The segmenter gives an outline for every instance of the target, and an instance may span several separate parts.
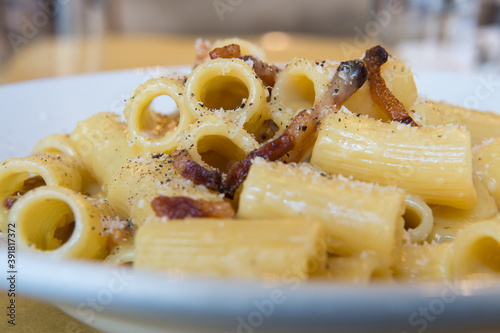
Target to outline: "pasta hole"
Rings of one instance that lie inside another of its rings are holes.
[[[249,98],[249,91],[247,85],[240,79],[225,75],[227,76],[217,76],[208,81],[201,91],[200,98],[200,102],[206,107],[210,109],[215,109],[234,110],[243,104],[244,100]]]
[[[315,90],[314,83],[305,75],[296,75],[290,74],[286,84],[281,88],[280,93],[287,97],[287,100],[283,102],[287,105],[291,105],[296,110],[305,109],[309,109],[313,107],[315,103]]]
[[[472,251],[472,257],[471,268],[473,272],[484,273],[500,273],[500,246],[497,240],[496,240],[491,237],[483,237],[476,242],[473,246]]]
[[[416,212],[412,209],[407,208],[403,216],[404,222],[404,226],[406,230],[413,229],[415,229],[419,227],[422,221],[421,216]]]
[[[60,247],[70,239],[75,229],[75,220],[73,212],[66,202],[56,199],[46,199],[32,202],[25,207],[23,214],[20,218],[26,220],[19,224],[24,227],[23,232],[26,238],[27,243],[39,250],[46,251],[54,250]]]
[[[197,145],[197,149],[203,161],[209,165],[223,172],[227,172],[233,163],[246,158],[246,153],[228,138],[223,136],[215,135],[208,135],[199,139]]]
[[[141,126],[140,130],[143,135],[152,139],[159,139],[164,137],[167,132],[174,132],[177,128],[179,121],[179,112],[175,102],[169,95],[159,95],[151,101],[142,114],[141,121]]]
[[[26,193],[31,190],[41,186],[45,186],[46,184],[45,180],[41,176],[34,174],[29,174],[26,172],[22,172],[11,175],[4,180],[0,180],[4,188],[1,191],[1,196],[3,200],[2,204],[3,208],[10,209],[19,198]]]
[[[75,221],[68,223],[61,226],[57,228],[56,229],[53,236],[63,244],[67,242],[71,236],[74,230],[75,226]]]

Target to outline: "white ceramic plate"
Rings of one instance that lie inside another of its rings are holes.
[[[164,275],[134,273],[123,268],[109,269],[93,264],[77,262],[55,262],[42,258],[17,254],[17,287],[19,293],[56,303],[67,312],[89,325],[108,332],[305,332],[451,332],[498,332],[500,328],[500,285],[489,281],[470,281],[461,283],[459,287],[448,285],[428,285],[424,287],[388,286],[359,287],[319,282],[298,282],[292,274],[281,285],[183,276],[175,272]],[[150,68],[43,80],[0,86],[0,160],[27,155],[37,140],[48,134],[70,132],[78,121],[98,111],[122,112],[124,101],[138,85],[151,77],[160,75],[173,69]],[[417,76],[417,84],[420,92],[434,99],[500,112],[500,91],[498,76],[421,72]],[[2,277],[7,273],[6,260],[2,259],[0,265]],[[0,288],[8,289],[8,280],[0,278]],[[188,71],[186,67],[174,71]],[[2,249],[0,258],[6,258]]]

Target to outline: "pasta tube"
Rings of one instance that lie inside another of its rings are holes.
[[[427,239],[433,228],[434,220],[431,208],[417,196],[411,195],[406,195],[406,210],[403,217],[405,221],[405,229],[407,229],[411,242],[416,243],[420,243]]]
[[[383,123],[370,118],[353,114],[346,111],[341,111],[329,117],[321,127],[312,154],[311,163],[330,173],[337,173],[374,183],[396,185],[415,195],[419,195],[426,203],[446,205],[464,209],[473,207],[476,203],[476,193],[472,180],[472,156],[469,133],[465,129],[452,126],[430,128],[412,127],[398,123]]]
[[[364,252],[348,257],[331,257],[326,260],[325,271],[319,275],[336,281],[352,283],[360,285],[366,285],[374,281],[392,280],[392,274],[388,264],[385,258],[382,258],[373,251],[362,251]]]
[[[500,136],[500,116],[493,112],[484,112],[465,108],[443,102],[434,102],[446,123],[451,124],[464,125],[470,132],[472,145],[479,145],[484,139],[499,138]]]
[[[500,274],[500,219],[491,219],[472,224],[461,230],[453,243],[453,276],[458,279],[469,277],[476,274],[485,274],[489,273]]]
[[[316,258],[325,256],[324,237],[321,226],[313,221],[290,219],[253,219],[249,220],[193,219],[166,222],[154,217],[138,230],[135,240],[136,249],[134,267],[139,269],[160,270],[179,270],[187,273],[248,278],[268,278],[272,276],[284,277],[298,270],[301,278],[305,278],[310,274],[309,267],[314,267],[308,263]]]
[[[136,157],[140,155],[140,149],[136,146],[131,146],[128,144],[127,127],[117,114],[101,112],[94,115],[83,121],[79,122],[76,128],[70,136],[70,138],[74,145],[86,168],[100,185],[104,187],[109,181],[112,174],[124,164],[127,159]]]
[[[82,184],[82,180],[78,160],[72,157],[63,154],[45,153],[37,153],[24,158],[15,158],[4,161],[0,166],[0,230],[5,231],[7,220],[7,214],[16,201],[27,192],[37,187],[48,185],[51,186],[62,186],[77,191],[81,190]]]
[[[371,250],[389,258],[398,246],[397,240],[403,230],[402,216],[405,205],[405,196],[402,190],[392,187],[383,187],[351,180],[338,176],[329,176],[316,172],[305,166],[266,162],[261,159],[255,159],[244,183],[240,196],[238,216],[242,218],[275,218],[296,217],[309,218],[322,222],[327,234],[329,249],[335,253],[345,255]]]
[[[184,101],[184,89],[183,82],[179,79],[161,77],[151,79],[137,88],[133,96],[128,102],[125,108],[124,113],[128,126],[129,135],[135,143],[138,143],[144,150],[152,153],[169,152],[173,151],[177,145],[177,136],[185,130],[189,124],[194,121],[194,117],[186,107]],[[178,122],[172,119],[172,116],[167,116],[156,112],[148,107],[154,99],[161,95],[165,95],[172,98],[179,111],[179,118]]]
[[[431,101],[425,101],[417,104],[411,107],[409,111],[410,115],[414,122],[420,126],[435,126],[446,125],[446,123],[438,109],[437,105]]]
[[[267,91],[260,80],[255,74],[251,65],[240,59],[233,58],[229,59],[218,58],[213,60],[209,60],[197,66],[189,76],[185,84],[186,105],[196,118],[203,114],[215,114],[220,117],[234,122],[253,134],[257,134],[263,123],[271,117],[267,103]]]
[[[272,92],[271,103],[270,105],[274,121],[282,131],[288,126],[295,115],[301,110],[311,109],[327,91],[327,87],[334,75],[339,63],[315,62],[307,59],[299,58],[294,58],[279,74],[277,80]]]
[[[488,191],[488,190],[481,182],[476,174],[473,175],[473,182],[477,192],[478,196],[477,204],[473,208],[467,209],[457,209],[452,207],[442,206],[432,206],[432,214],[434,218],[434,224],[431,233],[429,234],[428,241],[442,243],[440,242],[452,241],[456,236],[459,231],[471,223],[495,217],[498,213],[498,209],[495,201]]]
[[[146,219],[155,214],[151,205],[151,201],[159,195],[170,196],[184,196],[196,199],[201,199],[209,201],[222,201],[220,195],[209,191],[208,189],[202,186],[198,186],[187,180],[178,174],[172,163],[172,156],[164,154],[137,158],[126,163],[114,173],[107,187],[108,189],[107,200],[109,204],[120,218],[125,219],[130,218],[135,224],[139,226],[143,225]]]
[[[481,146],[475,151],[473,163],[475,171],[483,184],[488,190],[491,195],[495,200],[496,204],[500,207],[500,192],[499,188],[500,180],[500,138],[491,142],[487,142]]]
[[[205,164],[218,169],[223,172],[227,172],[230,166],[236,162],[245,158],[252,150],[257,149],[259,145],[252,135],[240,127],[229,121],[220,118],[214,115],[201,115],[197,122],[191,125],[179,139],[179,149],[187,149],[194,161],[200,164]]]
[[[85,258],[92,258],[103,259],[107,253],[107,244],[108,236],[103,232],[102,221],[111,217],[113,212],[104,204],[97,200],[88,198],[72,190],[60,187],[46,186],[31,191],[21,198],[12,208],[9,219],[15,223],[18,233],[17,237],[19,249],[23,251],[42,253],[54,259]]]
[[[53,134],[44,138],[37,142],[32,151],[33,154],[39,153],[43,153],[64,154],[70,156],[74,159],[78,169],[82,177],[82,187],[81,191],[85,193],[92,192],[92,187],[95,183],[95,181],[88,170],[84,166],[83,162],[79,156],[73,143],[68,135]]]
[[[437,281],[443,281],[452,277],[452,265],[453,257],[451,243],[435,244],[424,243],[423,245],[407,245],[403,247],[402,252],[401,259],[396,261],[394,268],[394,275],[397,280],[406,281],[415,283]]]

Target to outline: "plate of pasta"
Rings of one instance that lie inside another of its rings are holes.
[[[0,86],[0,99],[8,112],[0,126],[0,225],[4,271],[13,280],[1,281],[0,288],[17,288],[18,293],[50,301],[82,322],[108,332],[275,331],[360,332],[393,332],[497,331],[500,326],[500,221],[498,214],[500,170],[500,102],[495,74],[484,75],[416,72],[378,45],[369,49],[357,59],[319,60],[296,58],[285,64],[270,64],[259,46],[237,39],[198,43],[195,66],[142,69],[75,76]]]

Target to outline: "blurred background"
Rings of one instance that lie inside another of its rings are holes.
[[[383,43],[391,52],[409,62],[413,67],[456,71],[497,70],[500,66],[500,0],[310,0],[306,2],[278,0],[73,0],[0,0],[0,83],[6,83],[61,75],[149,66],[191,64],[195,57],[193,47],[196,38],[244,37],[260,43],[267,52],[269,61],[287,61],[294,56],[341,59],[361,56],[365,49],[377,43]]]

